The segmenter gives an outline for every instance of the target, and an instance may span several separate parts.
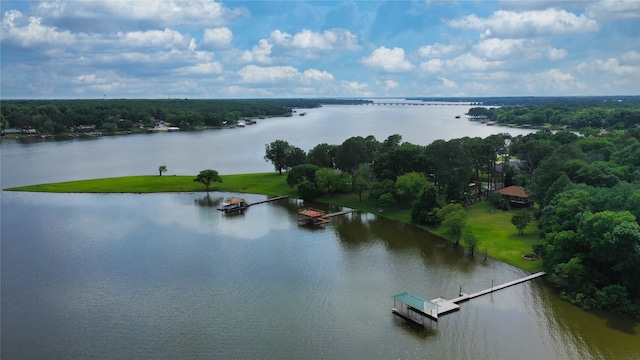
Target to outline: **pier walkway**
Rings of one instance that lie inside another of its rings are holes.
[[[279,196],[271,198],[270,198],[260,201],[248,204],[251,205],[255,205],[270,202],[279,200],[287,198],[289,196]]]
[[[468,294],[461,292],[458,297],[448,300],[441,298],[437,298],[430,301],[440,306],[437,310],[436,315],[443,315],[453,311],[459,310],[460,306],[459,303],[467,301],[474,298],[494,292],[514,285],[529,281],[547,274],[544,272],[539,272],[528,276],[492,287],[484,290]]]
[[[450,300],[442,298],[438,298],[427,301],[423,299],[421,304],[408,303],[404,298],[408,296],[404,294],[410,294],[412,298],[420,298],[418,296],[408,293],[396,295],[394,298],[394,305],[401,304],[393,307],[392,312],[420,324],[425,325],[425,318],[429,318],[433,320],[437,321],[439,316],[461,309],[459,303],[509,287],[518,284],[546,275],[546,272],[539,272],[534,274],[480,291],[469,294],[461,292],[458,297]]]

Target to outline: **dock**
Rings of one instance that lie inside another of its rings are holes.
[[[252,203],[249,204],[249,206],[265,203],[279,200],[287,198],[289,196],[276,196],[278,197],[274,197]]]
[[[325,224],[329,222],[329,218],[342,215],[348,214],[357,211],[352,209],[351,209],[327,214],[325,211],[312,208],[308,208],[306,209],[300,209],[298,212],[298,221],[303,223],[317,225]]]
[[[422,325],[426,325],[426,320],[429,319],[434,321],[438,321],[438,317],[459,310],[460,306],[459,303],[503,289],[518,284],[523,283],[547,274],[544,272],[539,272],[534,274],[515,280],[488,288],[480,291],[469,294],[461,292],[458,297],[448,300],[440,297],[428,301],[408,292],[394,296],[394,306],[392,310],[393,313]]]
[[[233,197],[225,199],[221,207],[217,209],[226,213],[240,211],[244,210],[253,205],[255,205],[270,202],[287,198],[287,196],[277,196],[260,201],[252,203],[247,203],[244,199],[238,198]]]

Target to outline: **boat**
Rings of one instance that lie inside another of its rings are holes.
[[[245,209],[249,207],[251,205],[248,203],[243,199],[239,198],[232,197],[224,200],[221,207],[218,210],[226,212],[240,211]]]
[[[462,117],[460,115],[456,115],[455,117],[456,119],[460,119]]]

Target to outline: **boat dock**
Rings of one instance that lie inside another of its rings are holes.
[[[337,216],[342,215],[348,214],[357,211],[352,209],[326,214],[325,211],[312,208],[308,208],[306,209],[300,209],[298,212],[298,221],[303,223],[317,225],[325,224],[329,222],[329,218]]]
[[[247,203],[244,199],[231,197],[233,198],[224,199],[226,200],[221,204],[223,205],[217,209],[226,213],[239,211],[244,210],[253,205],[255,205],[270,202],[287,198],[287,196],[278,196],[276,197],[270,198],[260,201],[252,203]]]
[[[437,321],[439,315],[443,315],[460,309],[459,303],[484,295],[546,275],[546,272],[540,272],[496,286],[492,286],[487,289],[469,294],[460,292],[459,296],[453,299],[449,300],[442,298],[433,299],[429,301],[421,298],[415,294],[405,293],[394,296],[394,308],[391,309],[393,313],[420,324],[425,325],[427,319]]]

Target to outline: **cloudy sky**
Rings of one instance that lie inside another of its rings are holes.
[[[413,1],[248,1],[176,0],[4,1],[0,3],[2,14],[1,45],[1,97],[5,99],[22,98],[211,98],[464,96],[640,95],[640,0],[490,1],[417,0]]]

